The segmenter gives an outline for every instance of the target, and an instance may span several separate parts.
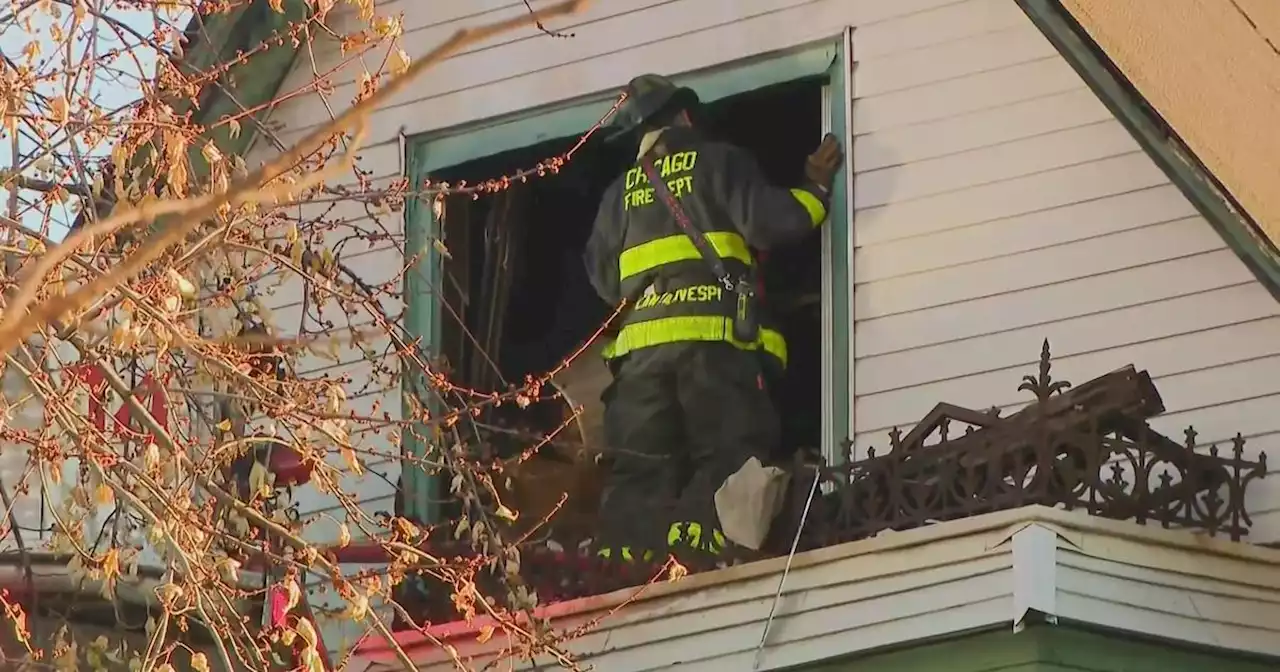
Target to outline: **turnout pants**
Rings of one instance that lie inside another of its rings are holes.
[[[603,393],[607,478],[601,502],[601,541],[606,549],[620,548],[620,554],[629,555],[636,549],[664,551],[668,547],[692,547],[716,553],[723,544],[713,501],[716,490],[753,455],[767,463],[779,440],[779,420],[766,386],[759,354],[724,343],[692,342],[655,346],[631,352],[616,366],[614,382]]]

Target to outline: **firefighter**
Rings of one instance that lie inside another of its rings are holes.
[[[704,138],[697,125],[698,94],[655,74],[633,78],[616,118],[614,138],[640,136],[635,163],[605,191],[583,258],[596,293],[610,305],[628,304],[606,355],[616,376],[603,394],[606,481],[600,509],[601,555],[626,559],[666,548],[718,552],[724,544],[713,501],[718,487],[753,457],[766,462],[779,440],[779,420],[765,385],[765,358],[785,367],[786,345],[778,332],[752,324],[751,291],[755,261],[749,248],[765,250],[802,239],[826,220],[832,183],[844,157],[836,137],[828,134],[806,163],[806,182],[793,189],[768,183],[752,155],[743,149]],[[701,252],[680,221],[700,229],[706,244]],[[651,173],[664,183],[665,189],[655,189],[648,179]]]

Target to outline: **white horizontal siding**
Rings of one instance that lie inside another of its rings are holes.
[[[410,135],[442,129],[617,88],[642,69],[667,73],[687,72],[838,36],[845,26],[861,26],[951,4],[957,0],[877,0],[853,2],[846,0],[614,0],[591,3],[586,12],[555,22],[547,28],[574,33],[571,39],[553,39],[530,26],[470,47],[429,71],[369,119],[370,146],[389,141],[401,130]],[[403,12],[405,32],[401,44],[412,58],[420,57],[460,28],[516,17],[528,11],[523,2],[450,0],[430,3],[378,2],[381,11],[389,14]],[[350,105],[356,80],[368,62],[371,70],[383,61],[384,48],[359,59],[344,59],[332,42],[315,46],[315,71],[329,73],[336,90],[327,98],[334,111]],[[272,117],[284,126],[279,136],[289,142],[326,121],[330,113],[312,96],[298,96],[281,106]],[[304,53],[283,86],[294,91],[311,82],[311,55]],[[330,21],[339,30],[357,28],[357,22],[343,11],[334,12]]]
[[[335,491],[343,494],[323,493],[311,484],[296,487],[293,495],[303,519],[310,521],[303,534],[317,544],[333,543],[338,537],[339,521],[348,522],[354,533],[357,521],[348,520],[347,504],[367,513],[375,511],[393,512],[395,490],[400,474],[398,441],[392,441],[392,424],[402,417],[399,369],[392,342],[369,307],[358,306],[350,315],[333,299],[319,305],[311,298],[304,298],[305,285],[293,272],[269,267],[259,286],[268,322],[282,336],[304,333],[316,339],[339,337],[342,343],[331,352],[322,344],[300,356],[294,364],[301,378],[342,381],[348,397],[342,412],[350,417],[347,429],[365,467],[365,474],[354,475],[336,450],[326,454],[326,462],[340,474]],[[341,263],[376,293],[376,308],[399,327],[404,307],[402,303],[404,212],[381,209],[372,201],[404,174],[403,158],[397,136],[393,135],[358,150],[354,167],[364,175],[365,191],[352,171],[340,173],[325,186],[345,190],[345,196],[328,196],[284,210],[285,215],[301,225],[304,236],[315,230],[324,231],[323,241]],[[287,91],[314,83],[311,55],[320,54],[333,65],[342,60],[333,43],[320,38],[312,48],[303,50],[282,91]],[[246,160],[252,166],[276,154],[277,148],[260,137]],[[293,113],[287,104],[273,111],[272,120],[287,122]],[[325,109],[314,94],[306,97],[309,104]],[[361,342],[353,345],[350,335],[353,330],[360,332]]]
[[[367,171],[368,191],[361,191],[359,183],[350,172],[326,184],[330,187],[344,189],[348,194],[342,197],[329,196],[281,210],[283,215],[298,225],[305,238],[313,231],[322,231],[324,243],[347,269],[376,292],[374,309],[357,303],[349,313],[333,298],[318,304],[313,295],[307,298],[304,283],[294,271],[267,265],[259,268],[257,287],[268,324],[281,336],[305,335],[318,343],[293,361],[296,373],[304,379],[341,381],[348,398],[341,411],[366,472],[356,476],[335,449],[326,453],[326,462],[342,473],[336,490],[366,511],[393,511],[393,498],[400,471],[398,442],[391,441],[393,425],[402,415],[398,362],[392,341],[375,310],[387,316],[394,328],[402,327],[403,239],[403,211],[390,212],[369,203],[375,194],[389,187],[401,172],[398,142],[360,150],[357,168]],[[321,544],[337,541],[337,524],[317,514],[346,518],[342,498],[308,484],[296,487],[293,496],[303,518],[317,521],[305,528],[308,540]],[[276,150],[261,140],[250,154],[249,162],[265,160]],[[325,341],[337,338],[340,343],[331,350]],[[359,344],[352,343],[352,331],[359,333]]]
[[[43,528],[53,526],[51,511],[55,510],[69,488],[45,488],[28,443],[6,442],[0,446],[0,485],[11,498],[12,509],[3,520],[5,527],[9,527],[10,519],[20,527],[19,533],[28,549],[44,545],[52,539],[52,534],[43,532]],[[24,375],[14,365],[8,365],[0,375],[0,387],[5,403],[5,423],[11,430],[30,432],[35,435],[48,425],[43,402],[35,395]],[[6,532],[0,539],[0,551],[17,552],[19,548],[13,532]],[[64,483],[76,483],[76,465],[68,461],[59,475]],[[25,356],[17,360],[29,367],[33,364]],[[31,353],[39,357],[39,349]]]
[[[342,518],[346,515],[343,501],[357,505],[367,513],[377,509],[393,513],[393,500],[401,470],[398,446],[391,441],[391,424],[380,419],[384,411],[396,419],[400,416],[399,390],[382,390],[350,399],[347,408],[357,419],[348,422],[353,431],[349,439],[363,465],[362,473],[354,473],[336,449],[328,449],[324,461],[333,468],[331,477],[336,479],[336,486],[323,493],[313,484],[298,486],[293,495],[300,514],[305,517],[322,512]],[[318,526],[307,533],[310,541],[322,544],[337,540],[336,531],[325,526]]]
[[[1006,528],[954,533],[925,545],[914,539],[944,531],[940,528],[861,542],[798,557],[788,578],[758,667],[753,667],[755,652],[776,593],[783,559],[715,572],[688,580],[691,585],[655,586],[648,590],[667,594],[651,595],[612,614],[604,614],[607,604],[555,620],[554,627],[569,630],[596,618],[600,623],[565,644],[581,663],[612,672],[637,672],[675,669],[701,671],[736,670],[775,670],[909,641],[1009,623],[1013,614],[1013,555]],[[473,667],[483,667],[507,641],[500,636],[483,645],[466,633],[450,641]],[[439,646],[415,649],[409,653],[421,671],[456,669]],[[371,665],[367,670],[397,669],[395,660]],[[506,658],[517,670],[530,668],[530,662]],[[365,662],[356,657],[356,670]]]
[[[852,148],[853,162],[859,171],[869,171],[909,162],[944,156],[1006,142],[1111,119],[1110,113],[1088,89],[1077,89],[991,109],[981,110],[925,124],[887,129],[877,132],[875,143],[857,143]],[[872,68],[862,71],[868,77],[874,77],[876,70]],[[855,81],[861,83],[863,74],[859,73]]]
[[[1089,554],[1064,543],[1057,553],[1056,586],[1056,616],[1075,622],[1083,622],[1140,635],[1154,636],[1203,645],[1273,656],[1280,655],[1280,592],[1274,582],[1278,578],[1273,568],[1269,573],[1259,563],[1216,559],[1213,573],[1188,572],[1185,563],[1165,567],[1134,563],[1134,557],[1109,557],[1109,553]]]
[[[1178,441],[1187,425],[1195,425],[1202,443],[1222,443],[1241,431],[1252,454],[1280,443],[1280,395],[1280,307],[1070,68],[1012,1],[970,0],[861,28],[854,34],[855,304],[854,443],[856,454],[885,449],[890,428],[908,429],[940,401],[973,408],[1016,407],[1030,398],[1016,389],[1023,375],[1033,373],[1043,339],[1051,340],[1054,376],[1080,383],[1130,363],[1151,372],[1168,410],[1152,426]],[[1274,479],[1253,485],[1254,542],[1280,539],[1280,485]]]

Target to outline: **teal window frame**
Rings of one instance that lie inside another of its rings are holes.
[[[420,185],[436,171],[467,161],[585,132],[608,111],[616,95],[611,91],[564,104],[531,110],[454,130],[409,137],[405,144],[405,163],[410,184]],[[701,99],[708,102],[778,83],[817,76],[827,76],[825,125],[841,135],[846,127],[848,90],[847,41],[843,36],[796,49],[672,77],[679,84],[696,89]],[[849,424],[849,384],[851,328],[849,278],[851,222],[846,175],[842,169],[835,182],[824,247],[830,268],[829,299],[825,301],[831,327],[823,337],[831,343],[829,404],[823,414],[832,419],[824,432],[824,443],[833,443],[846,435]],[[441,234],[429,198],[410,199],[405,210],[406,259],[414,261],[405,273],[404,290],[406,305],[404,326],[410,339],[421,342],[423,355],[431,356],[441,339],[441,309],[432,289],[442,286],[442,265],[432,241]],[[402,473],[404,515],[427,523],[439,519],[440,482],[419,465],[405,461]],[[420,457],[426,453],[421,437],[430,435],[423,423],[402,434],[402,456]],[[402,375],[403,417],[411,417],[411,395],[424,388],[420,371]]]

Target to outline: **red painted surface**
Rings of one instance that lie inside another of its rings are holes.
[[[469,621],[457,621],[430,626],[419,630],[404,631],[393,633],[393,638],[398,646],[411,656],[416,651],[433,647],[437,641],[442,642],[467,638],[476,638],[486,626],[500,628],[499,623],[489,616],[482,616]],[[617,603],[617,599],[610,594],[585,597],[541,606],[534,610],[535,616],[550,620],[608,608]],[[398,660],[397,654],[391,646],[381,639],[367,638],[355,647],[353,656],[372,662],[389,662]]]
[[[301,601],[294,609],[294,614],[289,614],[288,591],[284,583],[277,583],[269,588],[265,608],[264,628],[269,630],[274,628],[295,627],[302,620],[309,621],[316,638],[316,646],[322,660],[322,669],[328,672],[333,669],[319,624],[309,606],[305,595],[301,595]],[[293,662],[300,664],[302,659],[298,657]],[[295,646],[303,645],[300,640]],[[300,651],[295,649],[295,657]]]
[[[310,481],[314,466],[313,462],[305,460],[292,446],[277,443],[270,452],[269,462],[266,466],[267,470],[276,476],[276,483],[277,487],[302,485]]]
[[[273,586],[269,590],[269,597],[267,607],[267,617],[264,625],[268,628],[276,627],[285,624],[288,607],[288,601],[287,592],[283,586],[278,584]]]
[[[87,364],[67,366],[66,371],[89,389],[88,412],[93,426],[100,431],[120,435],[135,436],[139,434],[130,429],[132,414],[128,404],[122,402],[121,406],[111,417],[110,425],[108,425],[107,412],[103,399],[107,389],[106,375],[101,367]],[[167,395],[164,390],[164,384],[168,382],[167,377],[162,383],[151,373],[145,375],[141,383],[133,391],[133,396],[141,403],[148,406],[149,412],[161,427],[168,429],[169,412]],[[154,436],[149,433],[144,433],[145,440],[154,441]]]
[[[396,644],[408,652],[434,646],[433,641],[445,641],[477,636],[487,626],[498,627],[498,623],[490,616],[480,616],[468,622],[462,620],[438,624],[416,630],[409,630],[392,633]],[[591,596],[547,604],[534,609],[535,615],[549,620],[605,608],[617,603],[617,599],[610,594]],[[365,541],[351,544],[342,548],[331,547],[322,552],[339,563],[383,563],[389,561],[387,552],[377,541]],[[363,659],[378,662],[397,660],[395,651],[383,640],[370,637],[357,644],[353,654]],[[427,544],[419,544],[420,549],[427,550]]]

